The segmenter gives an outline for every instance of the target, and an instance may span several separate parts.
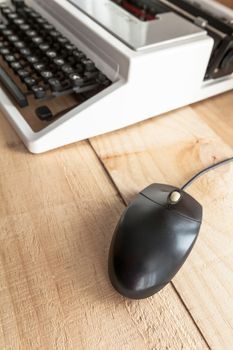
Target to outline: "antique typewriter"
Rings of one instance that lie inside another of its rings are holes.
[[[233,11],[213,0],[52,0],[20,0],[0,1],[0,105],[9,120],[29,150],[35,154],[97,135],[118,129],[168,111],[223,92],[233,88]]]

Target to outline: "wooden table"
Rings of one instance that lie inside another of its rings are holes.
[[[204,220],[199,239],[189,259],[172,283],[155,296],[143,301],[131,301],[122,297],[111,287],[107,273],[107,257],[113,230],[124,207],[137,192],[150,183],[157,182],[179,185],[205,166],[229,156],[233,154],[233,92],[169,113],[123,130],[69,146],[41,155],[30,155],[4,117],[0,116],[0,315],[1,322],[0,349],[10,350],[59,349],[89,350],[104,349],[196,349],[232,349],[233,341],[233,165],[229,165],[208,174],[190,187],[189,192],[204,205]]]
[[[204,205],[204,220],[199,239],[189,259],[170,285],[151,298],[141,301],[127,300],[115,292],[108,279],[107,270],[108,250],[114,228],[125,206],[136,193],[150,183],[157,182],[179,185],[204,167],[233,154],[233,91],[208,100],[147,121],[123,130],[69,146],[44,154],[35,156],[28,153],[20,140],[0,112],[0,324],[0,350],[7,350],[64,350],[166,350],[197,350],[201,349],[232,350],[233,344],[233,165],[229,165],[208,174],[190,187],[189,192]],[[222,1],[232,5],[232,0],[226,0]]]

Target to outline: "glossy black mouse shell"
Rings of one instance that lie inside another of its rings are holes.
[[[153,184],[138,194],[132,203],[126,208],[115,230],[110,249],[109,256],[109,276],[112,284],[119,293],[129,298],[136,299],[140,299],[148,297],[159,291],[171,280],[181,267],[187,258],[197,238],[200,228],[202,220],[202,207],[196,200],[186,193],[171,186],[159,184]],[[181,191],[182,196],[179,202],[175,204],[169,203],[168,197],[175,190]]]

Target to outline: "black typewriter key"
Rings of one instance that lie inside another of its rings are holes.
[[[41,106],[36,109],[36,114],[40,120],[44,121],[48,121],[52,119],[53,118],[53,114],[51,110],[46,106]]]
[[[13,70],[17,72],[18,70],[22,69],[22,65],[18,62],[14,61],[16,62],[12,62],[10,65]]]
[[[48,49],[49,51],[50,45],[46,43],[43,43],[39,45],[39,49],[44,52],[46,52]]]
[[[53,62],[56,66],[60,67],[64,65],[65,64],[65,60],[59,57],[55,57],[57,58],[54,58]]]
[[[17,26],[21,26],[22,25],[23,27],[23,25],[27,26],[26,30],[27,30],[29,29],[29,25],[25,24],[25,20],[21,18],[15,18],[13,21],[13,23]],[[23,29],[24,27],[21,29],[24,30],[26,29]]]
[[[50,33],[49,31],[49,34],[52,38],[56,38],[60,36],[60,33],[58,31],[54,30],[53,29]]]
[[[47,31],[49,32],[50,31],[55,30],[54,26],[53,25],[46,22],[47,23],[42,24],[42,28]]]
[[[30,30],[31,26],[30,28],[30,25],[26,24],[21,24],[19,27],[19,29],[25,32]]]
[[[75,50],[75,52],[74,50],[72,54],[75,58],[75,59],[79,61],[80,60],[84,58],[86,58],[86,57],[83,52],[79,51],[80,50]]]
[[[48,50],[46,53],[46,55],[47,57],[52,59],[56,57],[57,55],[56,51],[52,50]]]
[[[77,73],[73,72],[75,73],[71,73],[69,76],[70,81],[71,81],[73,86],[82,86],[84,84],[84,80],[82,76],[81,76]]]
[[[38,62],[38,63],[33,64],[33,68],[37,71],[40,72],[44,70],[45,70],[45,64],[43,63]]]
[[[37,23],[40,25],[45,25],[47,22],[44,18],[40,17],[36,19]]]
[[[4,60],[8,63],[15,62],[16,59],[14,55],[6,55],[5,57],[4,55]]]
[[[59,36],[57,39],[57,41],[58,43],[63,45],[68,43],[68,39],[62,36]]]
[[[12,30],[6,29],[2,31],[2,34],[6,37],[8,37],[14,34]]]
[[[73,67],[67,64],[66,64],[62,66],[61,69],[63,72],[63,73],[68,74],[70,74],[75,70],[72,68]]]
[[[7,29],[7,26],[5,24],[1,23],[0,24],[0,32],[2,32],[2,31]]]
[[[94,70],[95,69],[95,65],[94,62],[93,62],[89,59],[82,59],[81,62],[83,65],[85,69],[85,70],[90,71]]]
[[[34,94],[36,99],[41,99],[45,97],[46,96],[46,92],[43,86],[35,85],[31,87],[31,90]]]
[[[70,53],[74,51],[76,48],[75,46],[69,43],[68,43],[64,45],[64,49]]]
[[[60,92],[64,90],[64,88],[62,84],[59,79],[55,78],[52,78],[48,80],[48,83],[52,91],[56,92]]]
[[[52,71],[46,70],[42,71],[40,73],[43,78],[47,80],[53,77],[53,75]]]
[[[4,16],[6,16],[11,13],[14,12],[8,7],[5,7],[1,8],[1,11]]]
[[[35,56],[29,56],[31,55],[27,56],[27,61],[32,64],[37,63],[39,59]]]
[[[19,76],[22,81],[23,81],[23,79],[29,76],[29,72],[23,69],[21,69],[17,71],[17,75]]]
[[[35,19],[41,18],[40,14],[34,11],[33,10],[30,14],[31,17]]]
[[[43,38],[39,36],[36,36],[32,38],[32,42],[37,45],[41,44],[43,42]]]
[[[10,55],[11,53],[12,52],[8,49],[3,47],[4,48],[0,48],[0,55],[6,56],[4,55]]]
[[[10,13],[9,15],[8,13],[7,19],[10,20],[10,21],[18,18],[18,14],[16,13]]]
[[[26,30],[26,35],[31,38],[37,36],[38,36],[38,35],[37,31],[33,30],[28,30],[27,32]]]
[[[18,41],[14,42],[14,44],[15,48],[20,49],[25,48],[25,43],[22,41]]]
[[[19,41],[19,37],[15,35],[12,35],[8,37],[8,41],[12,43]]]
[[[26,57],[32,54],[31,50],[27,48],[24,48],[20,49],[20,54],[25,57]]]
[[[27,86],[27,87],[31,88],[32,86],[36,85],[36,80],[33,78],[29,76],[28,76],[24,78],[23,77],[23,81]]]

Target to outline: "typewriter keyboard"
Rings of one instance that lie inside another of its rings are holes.
[[[0,4],[0,81],[1,85],[18,108],[34,131],[38,131],[42,129],[54,120],[73,108],[99,92],[111,84],[109,80],[103,73],[98,70],[93,61],[74,45],[51,24],[36,11],[25,5],[23,1],[14,0],[11,7],[4,4]]]

